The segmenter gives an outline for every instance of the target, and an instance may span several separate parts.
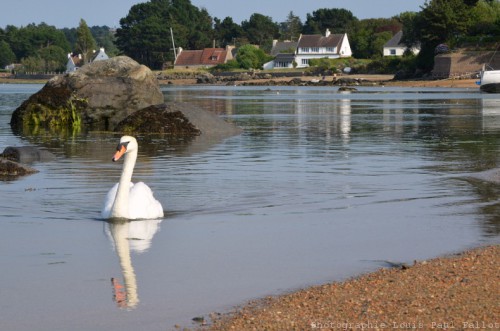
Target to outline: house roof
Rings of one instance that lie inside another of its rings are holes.
[[[400,43],[403,33],[400,29],[384,46],[385,47],[406,47],[405,45]]]
[[[175,61],[175,65],[187,66],[192,65],[215,65],[225,63],[227,53],[226,49],[220,48],[206,48],[202,50],[182,50]]]
[[[106,60],[110,58],[108,56],[105,52],[104,48],[100,48],[99,52],[96,54],[93,60],[94,61]]]
[[[290,62],[292,62],[295,58],[295,54],[289,53],[281,53],[276,56],[275,61]]]
[[[297,47],[301,48],[308,47],[337,47],[339,50],[345,34],[331,34],[327,36],[323,36],[318,34],[319,35],[302,35],[298,43]]]
[[[292,50],[293,52],[296,50],[297,46],[297,42],[287,41],[277,41],[273,46],[271,51],[271,55],[274,56],[278,55],[280,53],[286,52]]]

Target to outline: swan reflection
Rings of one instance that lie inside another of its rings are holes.
[[[113,298],[119,308],[135,308],[139,302],[136,275],[132,264],[131,253],[133,251],[140,254],[146,252],[151,245],[154,234],[158,231],[161,220],[144,220],[138,221],[118,220],[114,220],[107,223],[106,232],[114,248],[117,253],[122,271],[124,284],[122,285],[117,277],[111,279],[113,290]]]

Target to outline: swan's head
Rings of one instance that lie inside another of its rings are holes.
[[[122,136],[118,145],[116,149],[116,152],[113,157],[112,160],[114,162],[118,161],[124,154],[138,149],[138,145],[136,140],[134,137],[128,136]]]

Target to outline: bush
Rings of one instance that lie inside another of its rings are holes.
[[[374,60],[362,66],[357,68],[357,72],[361,73],[370,74],[394,74],[398,73],[403,72],[407,74],[413,74],[416,69],[416,58],[413,54],[409,54],[402,57],[385,57]]]

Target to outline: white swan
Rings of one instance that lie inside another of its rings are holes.
[[[149,219],[153,219],[160,218],[164,216],[163,208],[160,202],[155,199],[152,191],[145,183],[141,182],[134,184],[131,181],[132,176],[137,157],[138,149],[138,145],[136,139],[130,136],[122,136],[112,161],[115,162],[124,154],[124,163],[119,183],[115,184],[108,192],[101,214],[102,218]]]

